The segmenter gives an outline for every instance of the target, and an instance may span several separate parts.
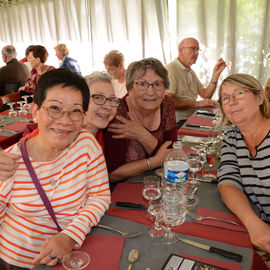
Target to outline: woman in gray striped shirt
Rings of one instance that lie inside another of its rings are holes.
[[[222,82],[219,92],[219,99],[223,113],[223,123],[228,125],[233,124],[231,129],[227,132],[222,144],[222,150],[221,161],[218,173],[218,184],[222,199],[227,206],[242,222],[246,227],[249,233],[253,245],[270,255],[270,152],[270,113],[269,104],[266,98],[262,87],[258,81],[250,75],[244,74],[234,74],[229,76]],[[257,216],[249,204],[249,200],[256,204],[260,211],[260,217]]]

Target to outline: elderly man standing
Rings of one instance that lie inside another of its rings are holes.
[[[169,76],[170,86],[168,90],[166,91],[169,96],[173,98],[176,112],[176,120],[178,124],[178,129],[190,116],[196,107],[211,106],[215,106],[218,104],[211,99],[216,87],[219,76],[226,66],[226,64],[222,58],[220,58],[214,68],[211,81],[205,89],[197,77],[195,73],[191,68],[192,65],[196,63],[199,52],[199,42],[193,38],[185,38],[180,43],[178,47],[178,58],[177,58],[166,66]],[[204,100],[197,101],[198,94]]]
[[[19,62],[16,58],[17,54],[14,46],[10,45],[6,46],[2,49],[2,56],[3,60],[6,64],[6,66],[2,67],[0,70],[0,96],[11,93],[17,91],[20,86],[24,85],[30,74],[25,64]]]

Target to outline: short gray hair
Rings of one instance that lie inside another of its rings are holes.
[[[17,54],[15,47],[11,45],[9,45],[4,47],[3,46],[2,53],[2,54],[6,56],[7,57],[12,58],[16,58]]]
[[[106,82],[112,85],[112,81],[113,81],[112,77],[107,73],[103,71],[96,71],[91,74],[86,76],[85,75],[85,80],[89,87],[90,87],[91,84],[97,81],[101,81]]]

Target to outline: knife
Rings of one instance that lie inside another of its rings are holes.
[[[214,127],[202,125],[190,124],[186,124],[187,127],[202,128],[208,129],[212,129]]]
[[[143,209],[143,210],[147,209],[147,207],[141,204],[139,204],[128,202],[123,202],[119,201],[114,205],[121,207],[131,208],[136,209]]]
[[[240,262],[241,260],[242,262],[242,255],[235,253],[231,252],[227,250],[222,249],[211,246],[197,242],[184,238],[181,237],[175,234],[175,237],[182,242],[183,242],[190,245],[194,246],[198,248],[206,250],[210,252],[218,254],[225,257],[233,259]]]
[[[198,115],[199,114],[208,116],[215,117],[216,114],[214,113],[209,112],[197,111],[196,115],[197,114]]]

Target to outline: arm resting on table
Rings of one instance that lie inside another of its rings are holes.
[[[270,253],[270,230],[269,226],[258,217],[255,213],[251,207],[249,202],[246,196],[242,191],[232,184],[222,184],[219,188],[220,194],[221,192],[222,199],[227,206],[241,221],[244,224],[248,231],[253,245],[269,253]]]

